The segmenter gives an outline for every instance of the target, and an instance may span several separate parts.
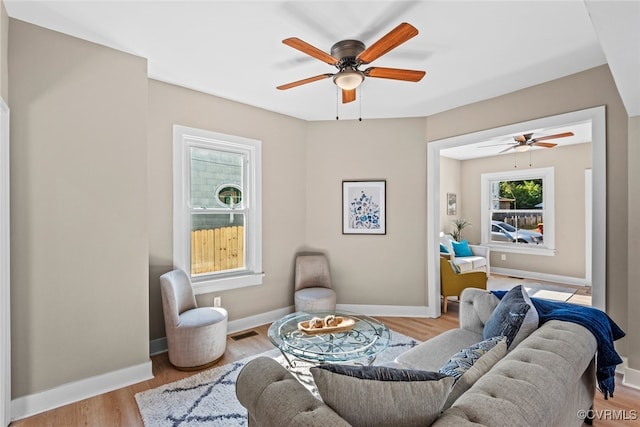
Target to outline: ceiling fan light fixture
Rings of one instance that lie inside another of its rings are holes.
[[[339,87],[344,90],[352,90],[357,88],[364,80],[364,75],[361,71],[355,70],[342,70],[336,74],[333,78],[334,83]]]
[[[514,150],[518,152],[525,152],[529,150],[530,148],[531,147],[527,144],[521,144],[523,145],[518,145],[514,147]]]

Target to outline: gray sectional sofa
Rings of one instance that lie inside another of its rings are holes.
[[[596,339],[585,327],[567,321],[551,320],[543,324],[520,342],[513,345],[505,355],[478,375],[450,404],[436,419],[432,426],[556,426],[560,427],[581,426],[585,415],[592,406],[596,385],[594,357],[597,349]],[[239,375],[236,389],[238,400],[248,409],[249,425],[254,427],[307,426],[345,426],[352,425],[329,406],[316,398],[283,367],[271,359],[259,358],[247,364]],[[459,317],[459,328],[447,331],[419,345],[398,357],[393,365],[398,368],[426,371],[437,371],[456,352],[483,340],[483,329],[500,300],[490,292],[469,288],[464,291],[461,297]],[[375,395],[370,401],[371,407],[390,403],[375,401]]]

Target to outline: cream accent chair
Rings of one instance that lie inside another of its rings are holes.
[[[211,366],[221,358],[226,349],[228,313],[224,308],[216,307],[198,307],[196,301],[190,279],[183,270],[176,269],[160,276],[163,309],[169,357],[171,364],[178,369],[185,370],[197,370]]]
[[[468,244],[473,256],[462,257],[456,256],[451,242],[454,241],[453,237],[448,234],[441,234],[440,243],[444,245],[448,250],[448,253],[441,252],[440,255],[446,257],[457,266],[460,273],[465,273],[470,272],[481,271],[485,272],[488,278],[490,275],[490,248],[486,246]]]
[[[310,312],[319,311],[335,311],[336,303],[336,294],[332,287],[332,284],[328,261],[325,255],[297,255],[295,263],[295,285],[294,302],[296,311]]]

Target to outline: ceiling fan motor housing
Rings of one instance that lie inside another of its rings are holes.
[[[351,68],[355,69],[359,64],[357,63],[356,58],[359,54],[365,50],[365,45],[361,41],[355,40],[343,40],[334,44],[331,49],[331,56],[340,60],[336,66],[341,70],[347,68]]]

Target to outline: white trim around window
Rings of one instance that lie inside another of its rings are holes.
[[[554,190],[554,167],[541,168],[481,174],[481,244],[489,247],[493,250],[504,252],[555,256],[555,221]],[[544,229],[544,245],[534,245],[492,241],[490,236],[491,226],[491,205],[492,201],[491,184],[496,181],[510,181],[529,180],[532,179],[542,179],[543,183]]]
[[[224,273],[192,276],[193,287],[196,294],[215,292],[262,284],[262,232],[261,141],[257,140],[178,125],[174,125],[173,134],[173,259],[174,267],[182,269],[190,274],[191,270],[191,221],[190,184],[191,180],[190,161],[190,149],[196,147],[240,153],[245,157],[246,172],[244,176],[243,203],[246,212],[245,235],[245,267],[240,270],[231,270]]]

